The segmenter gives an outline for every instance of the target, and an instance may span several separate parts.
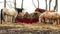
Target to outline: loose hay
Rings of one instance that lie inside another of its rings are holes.
[[[60,29],[60,25],[56,25],[46,24],[34,23],[36,24],[31,24],[19,23],[14,23],[9,22],[1,24],[0,23],[0,28],[1,26],[4,27],[2,26],[14,27],[18,27],[31,29],[41,30],[42,29],[46,30],[49,29]]]

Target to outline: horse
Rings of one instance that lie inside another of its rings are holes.
[[[4,22],[17,22],[15,20],[18,14],[18,12],[13,8],[8,8],[10,9],[6,8],[3,8],[2,11],[2,16],[4,20]]]
[[[47,19],[51,21],[54,22],[53,24],[55,23],[55,24],[59,24],[60,14],[54,10],[46,11],[39,16],[39,22],[44,21],[44,19],[43,18],[45,18],[45,22],[47,21]],[[56,23],[55,22],[56,22]]]

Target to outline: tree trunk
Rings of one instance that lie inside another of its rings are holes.
[[[52,0],[49,0],[49,9],[50,11],[51,3]]]
[[[14,2],[14,8],[16,8],[16,0]]]
[[[58,0],[56,0],[55,3],[54,10],[58,11]]]
[[[6,8],[6,0],[4,0],[4,8]]]
[[[23,0],[22,0],[21,7],[23,10]]]
[[[38,4],[38,9],[39,7],[39,0],[37,0]]]
[[[46,6],[46,11],[47,9],[47,0],[45,0]]]
[[[32,2],[35,8],[37,8],[35,5],[33,0],[32,1]]]

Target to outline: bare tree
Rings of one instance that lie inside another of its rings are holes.
[[[14,8],[16,8],[16,0],[14,0]]]
[[[58,0],[56,0],[55,3],[54,10],[57,10],[58,12]]]
[[[6,5],[8,5],[10,9],[12,6],[12,4],[10,3],[16,3],[14,2],[16,1],[12,2],[9,0],[10,1],[6,1]],[[15,4],[14,5],[15,8]]]
[[[37,0],[38,4],[38,9],[39,7],[39,0]]]
[[[4,8],[6,8],[6,0],[4,0]]]
[[[47,9],[47,0],[45,0],[46,6],[46,11]]]
[[[35,8],[37,8],[36,5],[35,5],[33,0],[32,1],[32,2]]]
[[[51,3],[52,0],[49,0],[49,9],[50,11]]]
[[[23,0],[22,0],[21,7],[23,10]]]

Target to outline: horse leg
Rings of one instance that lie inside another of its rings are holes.
[[[59,20],[59,25],[60,23],[60,18]]]
[[[15,24],[16,22],[16,20],[17,14],[13,16],[13,20]]]
[[[11,16],[12,19],[10,20],[13,22],[15,22],[15,20],[14,16]]]
[[[53,18],[52,20],[52,24],[53,24],[55,20]]]
[[[43,21],[46,25],[45,18],[42,19],[45,21]]]
[[[48,24],[49,19],[47,18],[45,18],[45,22],[43,23]]]
[[[45,19],[43,17],[42,22],[46,24]]]
[[[10,18],[9,20],[9,16],[7,16],[7,22],[9,22]]]
[[[50,24],[53,24],[53,19],[51,17],[50,21]]]
[[[6,14],[4,18],[5,22],[7,22],[7,16]]]
[[[39,17],[39,23],[43,22],[42,21],[41,17],[40,19]]]
[[[57,23],[57,19],[54,19],[54,23],[52,24],[56,25]]]
[[[12,18],[13,19],[11,15],[10,17],[10,22],[12,22]]]
[[[58,22],[59,25],[59,19],[57,20]]]
[[[56,20],[56,24],[59,24],[59,20],[57,18]]]
[[[14,17],[12,15],[11,17],[11,21],[13,24],[14,20],[13,22]]]
[[[16,23],[16,18],[13,18],[14,23]]]

